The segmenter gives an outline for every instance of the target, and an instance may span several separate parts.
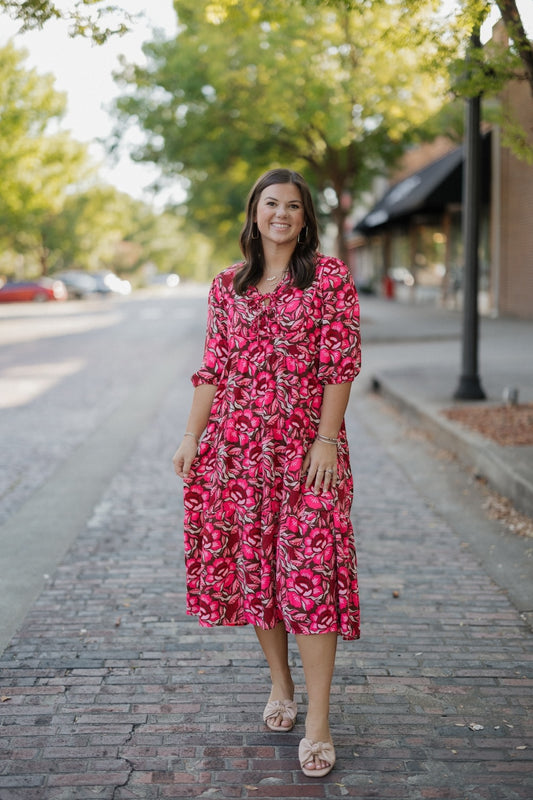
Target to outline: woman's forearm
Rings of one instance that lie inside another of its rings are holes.
[[[206,428],[216,392],[217,386],[210,384],[201,384],[194,389],[192,404],[186,428],[187,431],[195,434],[199,439]]]
[[[319,434],[325,437],[336,439],[342,424],[349,399],[351,388],[351,383],[344,383],[340,384],[328,384],[324,386],[321,416],[318,431]]]
[[[337,485],[338,478],[337,469],[338,455],[336,442],[341,427],[348,402],[351,388],[351,382],[341,384],[326,384],[324,388],[321,415],[318,430],[318,434],[305,456],[302,467],[302,474],[306,476],[305,486],[308,490],[312,485],[316,492],[333,488]]]
[[[198,444],[207,424],[216,392],[216,386],[209,384],[201,384],[194,389],[192,405],[186,427],[185,433],[180,444],[173,457],[173,462],[176,474],[183,479],[188,478],[192,464],[198,453]]]

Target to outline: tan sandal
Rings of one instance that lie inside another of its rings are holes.
[[[297,714],[297,705],[295,701],[286,699],[288,700],[269,700],[266,705],[263,714],[263,720],[270,730],[278,732],[290,732],[294,726]],[[288,717],[291,722],[290,726],[273,725],[271,721],[280,715],[286,718]]]
[[[299,761],[303,774],[309,777],[322,777],[328,774],[332,770],[336,760],[336,756],[334,746],[328,742],[315,742],[304,737],[300,742],[299,747]],[[308,769],[305,765],[317,759],[328,762],[328,766],[320,769]]]

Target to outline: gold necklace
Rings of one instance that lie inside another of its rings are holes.
[[[279,274],[269,277],[265,277],[265,282],[270,282],[278,280],[283,277],[286,273],[288,268],[288,264],[284,269],[281,274]]]

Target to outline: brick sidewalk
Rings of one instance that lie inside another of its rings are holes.
[[[430,509],[362,426],[352,421],[350,431],[358,484],[355,515],[358,531],[363,613],[362,641],[340,645],[331,719],[337,751],[338,765],[325,780],[306,779],[299,770],[296,754],[303,727],[303,711],[293,734],[272,734],[263,727],[260,716],[268,693],[268,676],[251,628],[204,630],[184,614],[178,499],[170,463],[177,398],[171,395],[106,493],[85,530],[47,587],[1,660],[0,800],[115,800],[165,798],[316,798],[489,800],[529,799],[533,794],[532,755],[532,637],[516,611],[449,528]],[[303,702],[301,668],[292,642],[298,701]]]

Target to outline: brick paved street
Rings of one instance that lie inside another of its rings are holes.
[[[310,798],[507,800],[533,797],[532,636],[505,594],[487,576],[463,542],[431,508],[358,419],[358,398],[352,403],[349,425],[358,488],[354,513],[358,533],[363,615],[363,637],[360,642],[340,644],[331,718],[338,758],[335,770],[323,780],[306,779],[297,767],[297,744],[303,733],[303,711],[292,734],[274,734],[265,729],[260,718],[268,692],[268,677],[251,628],[206,630],[184,615],[179,498],[170,462],[175,440],[176,409],[182,402],[176,387],[138,441],[135,451],[110,483],[93,514],[0,660],[0,800],[116,800],[164,798]],[[293,643],[297,699],[302,703],[303,676]]]

